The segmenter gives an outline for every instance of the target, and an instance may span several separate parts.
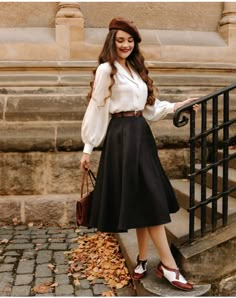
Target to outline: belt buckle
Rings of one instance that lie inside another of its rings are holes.
[[[138,112],[140,111],[134,111],[134,116],[137,117],[138,117]]]

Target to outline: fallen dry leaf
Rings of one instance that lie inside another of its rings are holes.
[[[1,244],[6,244],[10,241],[7,239],[2,239],[1,242]]]
[[[76,274],[80,273],[88,279],[92,285],[96,280],[98,278],[103,278],[108,286],[113,289],[119,289],[125,286],[129,283],[131,279],[123,257],[116,239],[112,234],[98,232],[98,233],[91,235],[86,234],[78,237],[78,247],[72,250],[68,256],[69,271],[73,276],[75,284],[77,280],[80,276]],[[111,291],[104,292],[104,296],[110,296],[114,293],[111,289]]]
[[[102,292],[102,296],[108,297],[113,296],[115,296],[115,293],[111,290],[107,291]]]
[[[28,227],[33,227],[34,225],[33,221],[32,223],[31,221],[29,224],[28,222]]]
[[[45,282],[41,284],[40,284],[37,286],[33,287],[33,289],[32,289],[35,294],[39,294],[48,293],[51,289],[52,282],[48,281],[46,282]]]
[[[55,267],[53,264],[49,263],[48,266],[49,269],[54,270],[54,266]]]
[[[52,285],[51,283],[51,287],[56,287],[60,284],[57,283],[53,283]]]
[[[18,218],[16,217],[12,219],[13,225],[17,225],[19,222]]]
[[[78,279],[74,279],[74,281],[73,282],[76,287],[79,287],[80,285],[80,281]]]

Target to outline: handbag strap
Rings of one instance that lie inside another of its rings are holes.
[[[81,197],[83,197],[84,191],[84,183],[86,186],[87,193],[89,192],[88,177],[89,177],[93,187],[95,187],[96,178],[93,172],[89,169],[89,170],[83,172],[82,180],[81,189]]]
[[[96,179],[95,175],[94,174],[90,168],[88,171],[88,175],[93,186],[94,187],[95,187]]]
[[[83,173],[81,187],[81,198],[83,197],[84,191],[84,185],[86,182],[87,194],[88,192],[88,188],[89,190],[88,185],[88,175],[87,171],[84,171]]]

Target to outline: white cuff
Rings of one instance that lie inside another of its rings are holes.
[[[93,150],[94,146],[90,144],[89,145],[88,143],[84,145],[83,153],[91,154]]]
[[[175,103],[170,103],[170,104],[167,110],[168,110],[168,113],[174,113],[175,111]]]

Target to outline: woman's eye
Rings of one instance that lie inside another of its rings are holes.
[[[115,40],[119,43],[121,43],[125,41],[126,40],[120,39]],[[128,40],[129,43],[132,43],[133,41],[133,39]]]

